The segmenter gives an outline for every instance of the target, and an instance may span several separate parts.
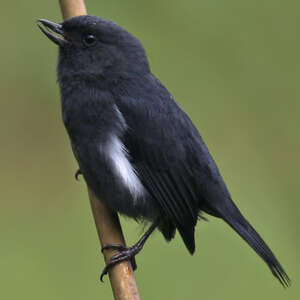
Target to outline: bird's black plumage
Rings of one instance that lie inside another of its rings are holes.
[[[151,72],[145,52],[140,42],[121,27],[109,21],[93,16],[79,16],[66,21],[60,25],[43,20],[40,22],[47,28],[42,30],[60,46],[58,69],[58,79],[61,90],[63,119],[71,140],[72,147],[82,173],[87,183],[94,193],[113,210],[136,219],[145,219],[156,224],[167,240],[172,240],[177,228],[190,254],[195,251],[194,229],[201,212],[205,212],[222,219],[232,227],[263,259],[283,285],[289,285],[289,278],[269,248],[243,216],[233,202],[216,165],[200,135],[188,117],[161,83]],[[60,38],[53,36],[49,29],[60,34]]]

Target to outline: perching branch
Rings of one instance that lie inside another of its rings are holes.
[[[100,202],[90,189],[88,191],[92,210],[101,246],[108,244],[120,244],[125,245],[125,241],[123,235],[119,220],[118,215],[109,210],[104,204]],[[132,267],[130,262],[124,261],[109,269],[109,276],[115,300],[138,300],[140,299],[136,282],[133,273]],[[87,13],[85,6],[84,0],[59,0],[62,13],[64,20],[76,16],[88,14]],[[112,256],[117,253],[115,250],[105,250],[104,254],[106,264]]]

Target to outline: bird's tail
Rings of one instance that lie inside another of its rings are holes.
[[[284,287],[288,287],[290,284],[290,280],[288,276],[270,249],[260,236],[244,217],[234,203],[230,200],[226,202],[226,206],[218,209],[214,209],[218,215],[220,217],[234,229],[253,249],[265,262],[269,267],[272,273],[280,282]]]

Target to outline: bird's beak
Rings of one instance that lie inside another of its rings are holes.
[[[37,24],[43,33],[52,41],[58,45],[62,47],[70,43],[67,39],[62,28],[62,25],[43,19],[39,19],[37,22]]]

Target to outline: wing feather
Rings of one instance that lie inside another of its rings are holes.
[[[194,171],[198,153],[194,151],[195,146],[201,145],[200,136],[188,117],[181,109],[165,88],[154,78],[150,78],[147,87],[149,94],[127,96],[130,92],[116,99],[116,103],[128,126],[128,131],[122,138],[125,146],[128,151],[135,169],[142,183],[160,209],[161,216],[178,229],[189,251],[193,253],[195,248],[194,235],[194,228],[198,219],[199,209],[199,199]],[[137,90],[135,86],[134,92]]]

